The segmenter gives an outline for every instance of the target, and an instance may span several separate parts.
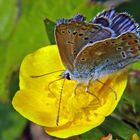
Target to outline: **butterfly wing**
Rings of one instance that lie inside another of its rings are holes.
[[[129,14],[125,12],[123,13],[119,13],[114,10],[114,9],[111,9],[104,11],[98,14],[91,22],[92,23],[102,25],[103,27],[107,27],[114,31],[114,32],[116,35],[117,36],[123,33],[128,32],[132,32],[136,34],[139,34],[140,29],[139,26],[135,21]]]
[[[101,77],[107,74],[109,74],[122,69],[140,59],[140,41],[138,36],[137,36],[133,33],[125,33],[116,38],[108,39],[102,41],[98,41],[98,42],[93,44],[89,44],[82,49],[78,54],[74,61],[74,70],[82,74],[80,75],[85,75],[91,73],[91,75],[92,75],[97,78]]]
[[[95,24],[87,23],[83,21],[72,19],[74,20],[66,20],[66,22],[63,18],[63,23],[60,24],[56,26],[55,34],[56,38],[56,40],[60,54],[63,63],[68,70],[71,71],[73,70],[73,63],[75,58],[79,52],[83,47],[89,43],[91,43],[108,38],[112,36],[112,32],[109,30],[105,28]]]

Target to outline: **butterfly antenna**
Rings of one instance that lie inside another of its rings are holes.
[[[65,77],[62,77],[57,79],[53,81],[51,81],[48,85],[48,90],[56,97],[52,91],[51,90],[50,86],[54,83],[58,81],[63,79]]]
[[[33,78],[37,78],[41,77],[55,73],[62,71],[66,71],[64,70],[58,70],[56,71],[55,71],[48,73],[40,75],[32,75],[29,77]]]
[[[117,99],[117,93],[116,92],[112,87],[108,86],[104,83],[98,79],[95,80],[97,81],[103,85],[104,85],[110,89],[114,94],[115,98],[116,101]]]
[[[60,96],[59,103],[57,116],[56,120],[56,124],[58,127],[59,123],[60,113],[60,107],[62,100],[62,94],[64,86],[65,80],[67,79],[64,78],[61,89],[60,90]]]

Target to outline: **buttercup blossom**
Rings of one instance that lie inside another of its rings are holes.
[[[44,127],[45,131],[50,135],[62,138],[78,135],[87,131],[99,125],[104,121],[106,116],[110,115],[113,111],[118,103],[121,97],[126,86],[127,80],[127,75],[125,71],[123,71],[105,77],[99,80],[106,84],[102,84],[96,81],[89,87],[90,92],[94,94],[94,96],[85,92],[86,85],[84,84],[77,89],[76,96],[74,93],[74,88],[76,84],[76,81],[70,80],[65,80],[63,79],[56,81],[55,80],[59,79],[62,72],[57,72],[44,76],[36,78],[32,78],[31,76],[36,75],[40,75],[60,70],[65,70],[60,58],[58,50],[56,45],[51,45],[40,49],[33,53],[26,56],[21,65],[20,72],[20,89],[15,95],[13,99],[12,103],[15,109],[22,115],[26,118],[35,123]],[[57,125],[58,107],[59,109],[60,94],[63,82],[64,82],[64,86],[62,90],[62,100],[60,104],[60,109],[58,127]],[[116,101],[114,94],[109,87],[116,91],[117,97]],[[95,94],[100,100],[99,102],[95,96]]]

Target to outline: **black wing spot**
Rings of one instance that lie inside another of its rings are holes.
[[[138,40],[135,39],[134,42],[137,43],[138,43]]]
[[[69,35],[71,33],[69,29],[68,31]]]
[[[63,34],[66,32],[63,30],[60,32]]]
[[[76,54],[76,50],[73,50],[73,54],[75,55]]]
[[[120,61],[119,65],[121,68],[124,67],[124,63],[123,65]]]
[[[81,61],[85,61],[86,59],[85,58],[81,58]]]
[[[90,38],[86,37],[85,36],[84,40],[88,40]]]
[[[78,32],[73,32],[73,35],[76,35],[77,33]]]
[[[93,43],[92,39],[91,41],[90,39],[89,43]]]
[[[110,62],[109,61],[109,59],[106,59],[106,63]]]
[[[123,50],[123,47],[117,47],[116,50],[119,50],[117,51],[122,50]]]
[[[83,36],[85,34],[80,33],[79,36]]]
[[[129,34],[128,37],[131,38],[133,36]]]
[[[125,52],[123,50],[121,53],[122,58],[125,59],[127,58],[127,56]]]

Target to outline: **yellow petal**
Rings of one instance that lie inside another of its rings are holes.
[[[52,127],[45,127],[45,130],[48,134],[56,137],[65,138],[73,136],[78,135],[87,131],[98,126],[99,125],[103,122],[105,118],[104,116],[96,115],[92,118],[94,119],[94,123],[88,120],[75,120],[75,122],[70,122],[62,126],[55,128],[57,127],[50,128]]]
[[[80,134],[89,130],[99,125],[104,121],[105,117],[109,115],[115,108],[122,95],[126,85],[127,74],[124,71],[107,76],[99,80],[105,84],[103,84],[97,81],[93,83],[89,88],[91,94],[85,92],[86,85],[84,84],[80,86],[77,90],[76,95],[74,95],[74,87],[76,86],[76,82],[72,80],[65,80],[61,78],[62,71],[36,78],[32,78],[31,76],[35,76],[56,71],[65,69],[61,61],[58,50],[56,45],[45,47],[29,55],[23,60],[20,71],[20,91],[18,91],[13,99],[12,103],[15,109],[25,117],[34,122],[45,127],[45,131],[51,135],[63,138],[71,136]],[[64,82],[64,86],[62,90],[62,100],[60,105],[60,95],[63,82]],[[117,95],[117,100],[115,100],[114,90]],[[58,117],[59,113],[59,119],[58,126],[56,125]],[[60,106],[60,110],[58,114],[59,105]]]
[[[33,53],[26,56],[21,65],[20,72],[20,89],[25,89],[23,88],[31,89],[35,89],[36,86],[38,89],[39,90],[44,90],[45,86],[46,87],[48,80],[51,81],[56,80],[57,76],[58,78],[59,73],[52,74],[50,77],[50,75],[45,77],[46,76],[39,78],[31,78],[30,76],[36,75],[40,75],[60,70],[65,70],[64,66],[63,65],[59,56],[58,50],[56,45],[50,45],[52,46],[44,47],[42,48]]]

